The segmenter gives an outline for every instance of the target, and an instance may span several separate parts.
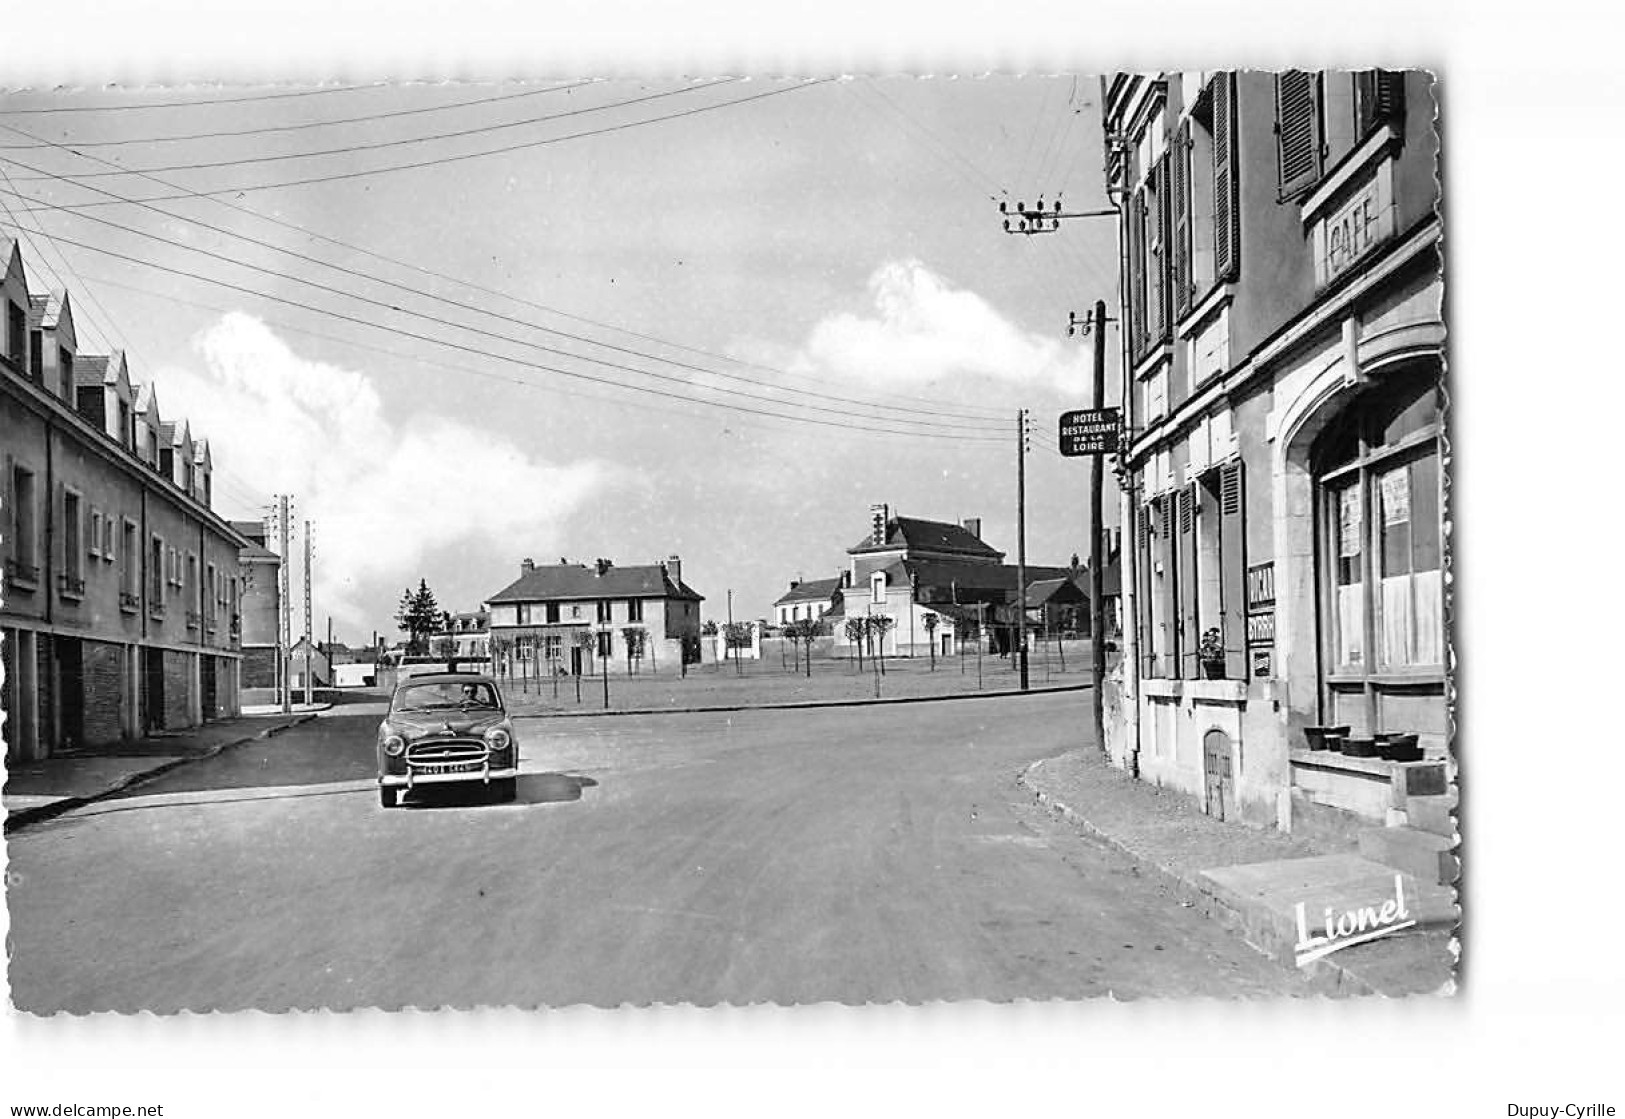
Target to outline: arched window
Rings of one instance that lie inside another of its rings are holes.
[[[1317,571],[1322,597],[1322,661],[1332,721],[1350,721],[1371,730],[1415,720],[1415,712],[1403,715],[1401,698],[1419,699],[1443,678],[1444,638],[1439,393],[1436,366],[1430,364],[1388,377],[1349,406],[1317,439],[1312,454],[1317,493]]]

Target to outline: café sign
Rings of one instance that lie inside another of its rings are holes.
[[[1393,200],[1392,177],[1393,165],[1390,159],[1377,165],[1373,175],[1339,206],[1314,225],[1315,266],[1317,286],[1324,286],[1350,270],[1353,266],[1394,235],[1396,226]]]

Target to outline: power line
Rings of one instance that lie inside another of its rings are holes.
[[[142,201],[151,202],[218,194],[234,194],[348,180],[407,170],[419,169],[542,147],[573,140],[608,134],[736,106],[820,85],[838,79],[824,78],[804,81],[795,85],[672,113],[539,140],[525,142],[479,152],[429,159],[386,167],[352,171],[285,181],[224,187],[215,189],[149,197]],[[88,202],[75,204],[63,208],[80,209],[117,204],[113,202]],[[42,176],[73,180],[73,176]],[[139,174],[145,172],[133,170],[124,174]]]
[[[349,92],[382,87],[390,83],[381,82],[364,85],[326,87],[281,93],[255,95],[239,98],[198,100],[178,102],[97,106],[75,106],[44,108],[0,109],[0,114],[7,115],[92,112],[111,112],[155,109],[182,108],[226,104],[237,104],[314,96],[332,93]]]
[[[972,421],[981,418],[957,413],[856,400],[850,397],[785,386],[765,384],[754,379],[703,367],[565,331],[561,331],[416,288],[379,276],[326,261],[193,218],[158,208],[138,199],[127,199],[103,188],[85,184],[76,184],[86,189],[131,203],[161,216],[184,221],[202,228],[360,279],[382,284],[431,300],[531,329],[616,352],[758,387],[775,389],[864,408]],[[421,317],[428,316],[363,296],[281,273],[257,268],[280,278],[289,279],[388,309]],[[94,215],[70,212],[69,216],[91,221],[174,245],[178,243],[130,226],[123,225]],[[877,416],[871,418],[968,430],[960,424],[933,424],[906,416]],[[243,262],[188,245],[179,245],[187,250],[215,257],[243,267],[254,267]],[[601,359],[538,345],[541,350],[595,362]],[[537,345],[503,335],[492,335],[520,345]],[[32,166],[9,157],[3,157],[10,163],[36,170]],[[13,126],[0,124],[1,128],[29,135]],[[44,203],[46,209],[67,210],[54,204]],[[478,329],[460,324],[451,324],[470,331]],[[797,401],[790,401],[797,406],[815,408]],[[850,415],[843,409],[836,414]],[[32,201],[31,196],[17,195]]]
[[[328,294],[350,299],[385,310],[414,317],[438,325],[445,325],[484,337],[579,361],[710,392],[849,417],[850,412],[817,404],[784,400],[720,386],[700,386],[685,378],[626,365],[622,363],[558,348],[461,323],[447,323],[427,313],[301,277],[251,264],[211,250],[191,245],[90,214],[73,214],[77,220],[87,220],[274,278],[303,284]],[[969,428],[954,424],[900,417],[867,417],[897,423],[955,431],[988,430],[982,427]],[[729,376],[694,366],[684,366],[703,374]],[[662,360],[634,351],[623,351],[657,361]],[[349,271],[333,264],[328,266],[341,271]]]
[[[473,107],[560,92],[598,83],[601,79],[587,79],[566,84],[460,102],[341,118],[241,129],[168,136],[146,137],[93,141],[44,141],[28,144],[2,144],[0,150],[18,150],[65,146],[71,149],[108,147],[242,137],[368,122]]]
[[[882,101],[905,123],[937,147],[937,154],[946,153],[946,158],[970,170],[978,190],[989,189],[996,192],[1000,189],[995,178],[988,174],[962,154],[954,147],[920,122],[890,98],[871,81],[860,87],[854,84],[853,89],[864,88]],[[996,201],[996,193],[990,193],[988,197]]]
[[[234,159],[85,173],[72,176],[43,175],[18,177],[24,182],[32,179],[69,177],[75,180],[112,177],[124,175],[195,170],[208,170],[288,160],[352,154],[491,133],[612,109],[694,92],[743,80],[738,78],[726,78],[700,85],[692,85],[597,106],[590,106],[498,124],[466,128],[428,135],[344,146],[305,152],[242,157]]]
[[[808,416],[769,411],[698,397],[687,396],[637,384],[630,384],[578,371],[525,360],[463,344],[392,327],[383,326],[369,321],[172,267],[56,235],[51,235],[54,240],[129,263],[220,287],[247,295],[453,350],[526,368],[676,400],[800,423],[874,434],[952,439],[958,441],[1003,442],[1003,437],[990,435],[952,434],[861,426]],[[533,382],[519,381],[524,387],[543,388]],[[469,370],[470,374],[492,376],[477,370]],[[701,387],[682,382],[692,388]]]

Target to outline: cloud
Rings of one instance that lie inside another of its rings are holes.
[[[155,376],[161,413],[168,419],[189,418],[194,436],[209,438],[218,472],[216,506],[252,516],[279,491],[297,495],[299,518],[313,521],[317,555],[313,568],[313,592],[322,613],[353,626],[376,624],[379,602],[392,605],[402,586],[424,574],[424,560],[434,552],[460,545],[523,541],[525,548],[546,550],[564,520],[602,489],[620,469],[589,461],[558,465],[536,460],[514,445],[463,421],[422,413],[392,424],[371,378],[363,373],[299,357],[258,318],[233,311],[194,339],[203,372],[166,368]]]
[[[977,293],[956,287],[916,260],[883,263],[868,279],[871,314],[837,313],[817,322],[792,362],[796,372],[832,375],[857,384],[904,387],[981,378],[1009,384],[1039,385],[1070,393],[1082,391],[1088,384],[1088,356],[1086,348],[1019,328]]]

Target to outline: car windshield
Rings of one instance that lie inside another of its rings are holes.
[[[394,709],[398,711],[445,709],[499,708],[495,691],[489,683],[481,682],[456,683],[444,681],[409,685],[400,689],[394,700]]]

